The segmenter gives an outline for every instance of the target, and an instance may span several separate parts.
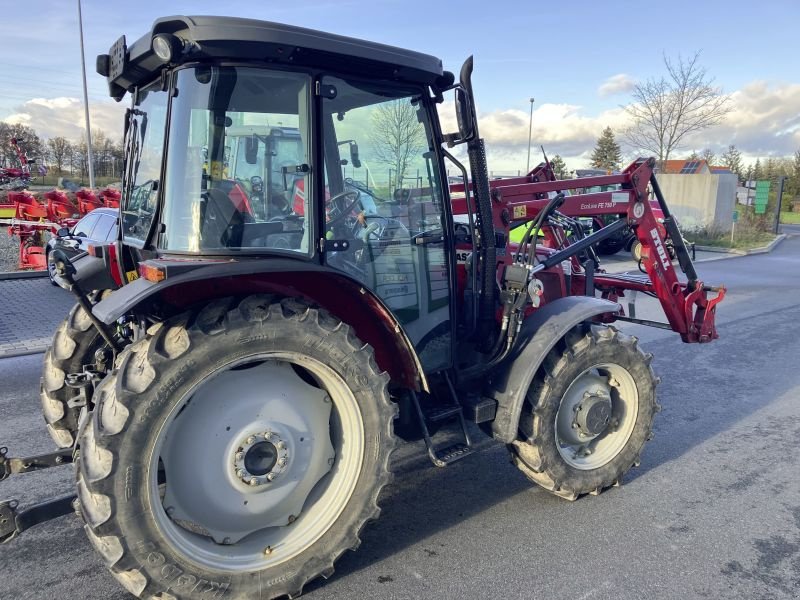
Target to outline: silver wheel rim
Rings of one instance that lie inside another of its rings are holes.
[[[310,547],[335,524],[355,490],[364,456],[364,425],[356,399],[342,378],[328,366],[300,353],[280,352],[247,357],[228,364],[203,379],[176,404],[160,430],[150,462],[150,502],[159,529],[186,558],[211,569],[240,572],[265,569],[285,562]],[[159,465],[162,469],[162,483],[158,481]],[[256,459],[248,461],[254,451]]]
[[[639,396],[635,382],[628,370],[617,364],[603,363],[584,370],[571,384],[562,398],[557,412],[555,426],[555,439],[558,452],[567,464],[579,470],[593,470],[603,466],[615,458],[627,444],[633,431],[638,415]],[[579,413],[593,403],[610,403],[610,414],[607,426],[600,433],[591,433],[581,429]]]

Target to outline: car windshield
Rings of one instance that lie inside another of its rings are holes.
[[[158,241],[160,249],[182,252],[281,251],[308,254],[309,229],[304,197],[310,171],[308,124],[310,77],[306,74],[245,67],[217,67],[203,66],[178,71],[176,85],[177,93],[172,106],[164,200],[163,228]]]

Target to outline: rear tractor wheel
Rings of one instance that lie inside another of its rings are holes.
[[[120,583],[137,597],[181,599],[297,597],[310,579],[332,575],[334,562],[346,549],[356,549],[363,524],[379,515],[377,497],[389,478],[389,458],[394,445],[392,425],[396,412],[387,392],[388,376],[379,371],[371,348],[358,339],[347,325],[325,312],[294,300],[251,295],[238,303],[227,298],[150,328],[147,337],[122,351],[117,368],[97,389],[95,410],[80,439],[81,450],[77,473],[78,497],[88,536]]]
[[[513,461],[528,478],[556,495],[572,500],[586,493],[596,494],[620,482],[623,475],[633,466],[638,465],[640,453],[646,441],[651,438],[653,417],[660,408],[656,401],[655,387],[658,381],[650,366],[652,355],[641,353],[635,338],[621,334],[611,327],[593,325],[575,329],[551,351],[530,386],[520,420],[520,438],[509,446]]]
[[[107,346],[104,341],[86,313],[77,303],[56,330],[51,345],[45,353],[40,388],[40,396],[43,414],[51,437],[59,448],[70,448],[74,443],[78,427],[78,419],[81,408],[81,394],[79,388],[68,386],[69,374],[81,373],[84,367],[97,363],[96,353]],[[106,291],[101,294],[111,293]]]

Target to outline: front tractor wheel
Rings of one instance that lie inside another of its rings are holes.
[[[572,332],[550,352],[529,388],[520,421],[520,438],[509,446],[513,461],[528,478],[555,494],[571,500],[587,493],[595,494],[617,483],[631,467],[638,464],[640,452],[651,435],[654,415],[659,409],[655,392],[657,380],[650,366],[652,355],[641,353],[635,338],[623,335],[610,327],[592,325]]]
[[[78,497],[89,537],[116,577],[134,596],[150,598],[272,598],[299,595],[308,580],[332,574],[334,561],[346,550],[356,548],[363,525],[380,514],[376,499],[389,478],[388,460],[395,443],[391,428],[396,412],[387,392],[388,376],[378,370],[371,348],[358,340],[350,328],[324,311],[290,299],[276,301],[267,296],[250,296],[239,302],[223,300],[151,328],[146,338],[123,351],[116,370],[97,388],[94,413],[80,440],[81,450],[77,474]]]

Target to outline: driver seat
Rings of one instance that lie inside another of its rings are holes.
[[[253,217],[248,213],[237,210],[233,200],[222,190],[215,188],[206,190],[204,207],[201,211],[201,247],[209,249],[216,248],[241,248],[242,240],[246,223],[254,221]]]

